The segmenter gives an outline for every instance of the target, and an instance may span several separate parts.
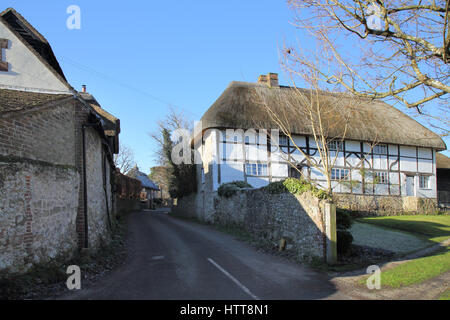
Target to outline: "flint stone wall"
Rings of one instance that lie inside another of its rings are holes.
[[[327,240],[324,216],[324,206],[325,202],[318,199],[310,193],[304,193],[300,195],[293,195],[289,193],[271,194],[262,189],[249,189],[238,192],[229,198],[219,196],[216,192],[212,193],[195,193],[177,200],[177,204],[172,211],[174,215],[190,218],[194,217],[202,221],[223,225],[241,227],[263,241],[278,244],[281,239],[287,240],[287,248],[295,251],[298,257],[303,260],[309,260],[314,257],[324,259],[326,258],[326,252]],[[211,201],[213,206],[208,205]],[[203,203],[208,204],[202,207]]]
[[[43,263],[57,256],[71,257],[77,248],[76,220],[78,203],[79,174],[74,167],[64,166],[57,166],[32,160],[0,158],[0,270],[6,270],[10,272],[23,272],[30,268],[34,263]]]

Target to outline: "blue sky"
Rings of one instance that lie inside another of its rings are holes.
[[[285,1],[264,0],[190,1],[130,1],[42,0],[38,1],[22,0],[2,0],[2,9],[13,7],[18,11],[49,40],[70,84],[80,91],[82,84],[86,84],[89,92],[93,94],[105,109],[121,119],[122,132],[120,136],[121,142],[133,149],[137,163],[142,171],[149,172],[150,167],[156,165],[154,154],[156,146],[148,134],[156,129],[156,122],[164,118],[171,104],[178,107],[192,120],[199,120],[201,116],[219,96],[232,80],[255,81],[260,74],[275,72],[280,74],[280,83],[289,84],[280,69],[278,47],[285,39],[299,41],[300,45],[306,42],[291,24],[293,16]],[[81,30],[66,29],[67,7],[74,4],[81,8]]]

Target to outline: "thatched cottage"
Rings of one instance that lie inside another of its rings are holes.
[[[198,171],[198,194],[215,192],[221,184],[239,180],[246,181],[254,187],[260,187],[290,177],[304,176],[323,188],[327,187],[325,176],[311,162],[320,165],[321,161],[311,121],[317,121],[317,114],[311,118],[304,104],[317,93],[322,104],[321,109],[321,123],[326,129],[330,159],[337,158],[331,170],[332,188],[339,206],[367,212],[386,211],[417,211],[435,203],[437,198],[436,179],[436,152],[446,149],[446,145],[440,137],[397,109],[381,101],[372,101],[360,99],[347,95],[297,89],[279,85],[277,73],[259,77],[258,83],[232,82],[203,116],[194,144],[203,162]],[[272,128],[281,132],[276,137],[270,136]],[[282,126],[292,135],[292,139],[283,134]]]

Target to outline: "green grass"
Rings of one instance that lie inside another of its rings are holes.
[[[412,260],[399,265],[391,269],[381,272],[381,286],[384,287],[397,288],[420,283],[438,276],[446,272],[450,271],[450,247],[446,247],[438,251],[432,255]],[[368,277],[365,277],[358,282],[364,286]]]
[[[450,215],[412,215],[408,216],[400,216],[378,217],[373,217],[361,218],[355,219],[358,221],[375,225],[404,231],[412,233],[422,238],[432,242],[440,242],[449,238],[450,238]]]
[[[381,283],[382,287],[386,287],[397,288],[420,283],[438,276],[446,272],[450,271],[450,247],[446,247],[428,256],[409,261],[387,270],[381,273]],[[363,218],[358,218],[357,221],[374,225],[386,228],[395,229],[410,233],[430,242],[430,244],[437,243],[450,238],[450,215],[411,215],[409,216],[371,217]],[[448,298],[450,294],[449,289],[441,296]],[[358,282],[364,286],[367,278],[365,277]]]
[[[450,289],[448,289],[440,295],[439,300],[450,300]]]

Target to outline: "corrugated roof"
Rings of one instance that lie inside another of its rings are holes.
[[[211,128],[276,129],[280,127],[270,117],[265,106],[276,112],[290,128],[291,133],[302,135],[312,135],[310,122],[301,113],[305,114],[299,99],[299,91],[306,96],[312,94],[310,90],[285,87],[269,87],[265,84],[241,82],[232,82],[211,107],[206,111],[201,120],[203,130]],[[423,126],[413,119],[395,108],[381,101],[370,101],[366,99],[361,99],[345,94],[321,92],[320,98],[327,101],[330,109],[323,113],[323,122],[331,124],[346,122],[345,138],[351,140],[365,141],[436,148],[440,150],[445,150],[446,146],[442,139],[436,134]],[[329,135],[333,137],[344,137],[344,126],[334,125]],[[297,110],[303,112],[293,112],[292,106],[298,106]]]

